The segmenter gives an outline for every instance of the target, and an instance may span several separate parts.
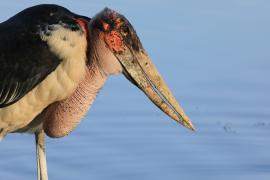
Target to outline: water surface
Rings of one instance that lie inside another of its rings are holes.
[[[265,180],[270,179],[270,128],[270,94],[270,55],[269,51],[270,43],[270,1],[258,0],[184,1],[156,1],[152,0],[146,1],[99,1],[27,1],[11,0],[1,4],[0,20],[3,21],[19,11],[31,5],[42,3],[58,3],[80,14],[92,16],[106,6],[116,9],[125,15],[134,26],[151,57],[179,101],[196,126],[199,131],[195,134],[183,128],[160,112],[142,93],[122,76],[111,77],[108,81],[85,119],[73,133],[63,139],[47,139],[48,167],[50,179],[93,179],[106,180],[111,179],[128,180],[177,180],[181,179],[190,180],[237,180],[241,179],[250,180],[258,179]],[[10,180],[35,179],[36,173],[34,136],[14,134],[9,136],[0,143],[0,179]]]

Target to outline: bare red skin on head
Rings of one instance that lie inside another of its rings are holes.
[[[105,43],[106,43],[110,50],[116,53],[120,53],[124,51],[125,50],[125,46],[124,46],[121,34],[117,31],[117,29],[119,29],[121,25],[121,23],[119,19],[115,19],[115,17],[112,17],[112,18],[115,22],[116,25],[114,29],[116,29],[116,30],[112,30],[110,25],[107,23],[101,20],[101,25],[102,23],[103,29],[104,31],[101,33],[100,38],[104,39]],[[113,13],[112,16],[114,15]]]
[[[125,49],[125,47],[122,40],[121,36],[118,32],[113,30],[113,31],[104,34],[104,39],[109,48],[114,52],[119,53],[123,52]]]

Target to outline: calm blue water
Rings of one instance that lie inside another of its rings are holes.
[[[132,85],[122,76],[111,77],[102,91],[85,119],[73,133],[63,139],[47,139],[48,167],[50,179],[81,179],[106,180],[110,179],[125,180],[181,180],[237,180],[241,179],[250,180],[268,180],[270,176],[270,83],[269,79],[270,75],[270,2],[266,0],[245,0],[165,1],[148,0],[126,1],[120,0],[116,2],[106,1],[70,1],[64,3],[60,1],[55,1],[77,13],[92,16],[106,6],[113,8],[123,13],[132,22],[149,54],[179,101],[198,129],[197,133],[192,133],[180,126],[160,112],[137,88]],[[34,136],[14,134],[8,136],[0,145],[0,179],[10,180],[31,179],[36,179],[36,170]],[[1,4],[0,20],[2,21],[28,6],[40,3],[50,3],[54,1],[27,1],[11,0]]]

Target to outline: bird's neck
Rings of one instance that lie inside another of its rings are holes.
[[[51,137],[62,137],[68,134],[78,125],[85,115],[91,106],[95,99],[98,93],[104,84],[107,78],[107,76],[99,69],[95,59],[91,59],[92,64],[87,66],[87,70],[85,76],[79,84],[78,86],[70,97],[63,101],[52,104],[47,110],[45,114],[45,119],[43,127],[47,135]],[[89,58],[94,58],[93,56]]]

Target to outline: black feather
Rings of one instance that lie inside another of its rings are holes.
[[[58,24],[60,21],[69,24],[76,23],[73,18],[77,16],[66,9],[62,7],[54,5],[41,5],[29,8],[19,13],[8,20],[0,24],[0,108],[2,108],[12,104],[19,100],[30,91],[38,84],[47,77],[50,73],[54,71],[61,62],[61,59],[51,52],[46,42],[42,41],[38,32],[38,28],[45,25],[52,24]]]

